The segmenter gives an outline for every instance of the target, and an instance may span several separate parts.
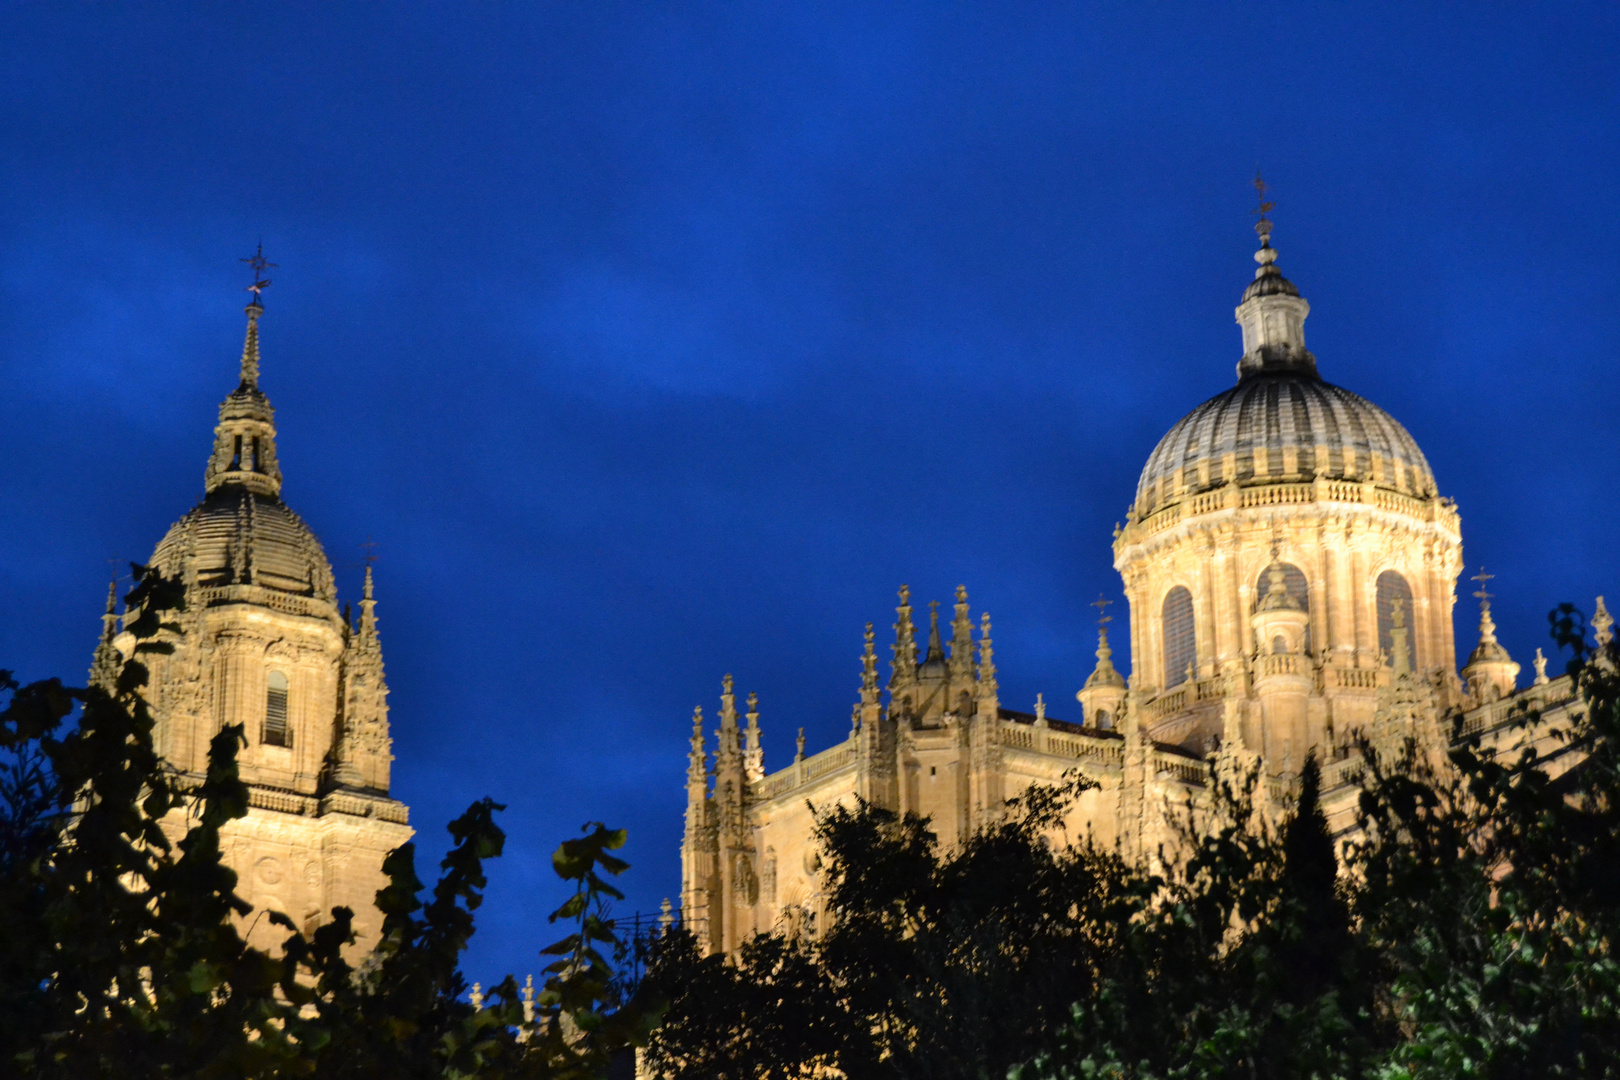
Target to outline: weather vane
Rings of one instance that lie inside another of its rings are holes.
[[[365,551],[364,560],[368,566],[374,563],[378,557],[375,550],[379,545],[377,542],[369,538],[360,545]]]
[[[1266,216],[1274,207],[1275,203],[1266,199],[1265,194],[1268,188],[1257,166],[1256,176],[1253,185],[1258,195],[1258,204],[1255,212],[1258,220],[1255,226],[1255,230],[1262,240],[1263,245],[1268,244],[1272,223]]]
[[[1099,612],[1098,623],[1099,628],[1103,627],[1108,623],[1112,621],[1112,618],[1106,614],[1106,607],[1111,605],[1112,601],[1106,598],[1105,594],[1099,594],[1098,600],[1091,602],[1091,606],[1097,608]]]
[[[258,245],[255,255],[238,260],[250,265],[254,273],[254,281],[245,290],[254,294],[254,302],[259,304],[261,291],[271,285],[271,280],[263,276],[267,269],[276,268],[278,264],[268,262],[262,254],[262,240]]]

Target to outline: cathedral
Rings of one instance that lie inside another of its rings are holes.
[[[374,894],[384,885],[383,857],[411,837],[406,806],[389,796],[391,744],[371,570],[367,567],[358,620],[338,605],[333,572],[318,539],[282,498],[273,409],[259,385],[259,291],[268,281],[254,282],[238,385],[221,404],[200,502],[171,527],[152,553],[149,565],[184,584],[184,610],[162,635],[172,652],[142,655],[151,673],[145,693],[155,720],[154,743],[182,789],[201,784],[211,738],[225,725],[242,724],[247,741],[238,758],[251,803],[245,817],[228,824],[221,841],[226,863],[238,874],[237,893],[256,909],[243,922],[250,945],[273,951],[286,934],[262,915],[282,911],[308,933],[338,904],[355,911],[353,957],[368,952],[381,935]],[[121,631],[111,592],[90,676],[93,683],[110,686],[135,639]],[[177,808],[162,823],[172,841],[185,835],[187,811]]]
[[[1520,667],[1497,641],[1481,571],[1479,639],[1458,671],[1452,612],[1463,564],[1459,514],[1408,431],[1378,405],[1322,379],[1303,332],[1310,306],[1278,267],[1263,203],[1255,274],[1234,313],[1243,335],[1236,385],[1193,409],[1162,438],[1145,463],[1126,521],[1114,533],[1113,554],[1128,606],[1132,673],[1117,671],[1102,618],[1095,667],[1077,693],[1080,717],[1073,722],[1007,709],[999,700],[989,614],[974,620],[966,589],[958,587],[946,626],[932,603],[925,631],[906,587],[901,586],[886,683],[868,623],[859,692],[846,740],[807,757],[802,735],[793,762],[771,773],[765,768],[756,698],[739,714],[732,678],[724,679],[712,754],[700,708],[693,718],[682,851],[682,918],[710,951],[731,951],[756,932],[812,933],[827,918],[814,831],[816,809],[859,801],[927,817],[942,846],[956,845],[998,817],[1006,802],[1034,783],[1053,784],[1075,771],[1093,783],[1072,805],[1064,830],[1136,858],[1151,858],[1172,841],[1174,815],[1205,803],[1214,779],[1259,773],[1262,806],[1285,808],[1308,753],[1323,764],[1323,805],[1335,830],[1354,827],[1362,738],[1389,754],[1410,743],[1440,761],[1455,730],[1496,743],[1530,738],[1558,769],[1559,748],[1546,731],[1579,704],[1567,676],[1549,680],[1539,649],[1532,683],[1519,687]],[[1527,735],[1516,734],[1510,719],[1525,706],[1541,710],[1544,721]],[[1604,643],[1612,625],[1600,596],[1592,625]]]

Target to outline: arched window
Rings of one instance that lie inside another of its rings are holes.
[[[1186,680],[1188,670],[1196,661],[1196,638],[1193,602],[1190,590],[1178,585],[1166,595],[1162,609],[1163,650],[1165,669],[1165,689],[1177,686]]]
[[[1391,630],[1394,624],[1394,610],[1398,599],[1402,612],[1402,624],[1409,629],[1414,626],[1412,592],[1406,580],[1398,573],[1392,570],[1386,570],[1376,579],[1376,598],[1378,642],[1386,657],[1386,663],[1393,665],[1393,641]],[[1414,635],[1409,632],[1407,636],[1408,661],[1415,671],[1418,667]]]
[[[292,746],[292,737],[288,722],[288,684],[286,676],[282,672],[272,671],[268,675],[267,686],[266,711],[261,740],[263,744],[287,747]]]

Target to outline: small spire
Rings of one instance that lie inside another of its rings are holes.
[[[737,713],[735,707],[735,701],[734,684],[732,675],[728,673],[723,676],[721,698],[721,710],[720,717],[722,728],[736,728]]]
[[[991,635],[991,621],[988,611],[982,613],[979,643],[978,674],[981,695],[993,695],[997,689],[996,671],[993,659],[993,649]]]
[[[667,896],[661,903],[658,924],[662,932],[666,932],[675,923],[671,901]]]
[[[110,580],[105,612],[101,617],[103,630],[93,655],[89,678],[90,684],[100,687],[113,694],[124,660],[113,643],[116,635],[118,617],[116,613],[117,579]]]
[[[474,982],[469,996],[469,1000],[475,1010],[481,1010],[483,1006],[484,997],[482,993],[480,982]]]
[[[260,353],[258,335],[258,319],[264,310],[256,301],[245,308],[248,320],[243,350],[240,363],[240,384],[242,389],[257,390],[260,367]]]
[[[1596,609],[1590,623],[1594,630],[1594,640],[1599,648],[1607,646],[1613,639],[1612,628],[1614,624],[1614,620],[1606,608],[1604,597],[1598,596],[1596,602]]]
[[[944,655],[939,628],[938,601],[930,601],[930,630],[928,648],[924,663],[928,665],[944,665]]]
[[[874,704],[878,701],[880,692],[877,668],[877,658],[875,650],[875,636],[872,622],[866,622],[864,634],[864,648],[862,657],[863,669],[861,696],[863,704]]]
[[[1495,633],[1496,626],[1491,616],[1490,601],[1493,595],[1485,588],[1493,576],[1482,567],[1472,579],[1481,586],[1472,594],[1480,600],[1479,642],[1470,655],[1460,674],[1477,701],[1493,700],[1511,694],[1516,687],[1516,679],[1520,667],[1497,640]]]
[[[1126,682],[1111,663],[1112,650],[1108,641],[1106,627],[1113,617],[1106,615],[1106,608],[1113,602],[1100,593],[1098,600],[1091,603],[1100,612],[1097,620],[1098,638],[1098,646],[1095,655],[1097,663],[1093,672],[1086,682],[1087,687],[1102,685],[1124,687]]]
[[[900,604],[896,609],[897,621],[894,627],[896,634],[895,644],[891,646],[892,654],[890,687],[898,684],[912,680],[916,675],[917,655],[914,625],[912,621],[912,608],[909,601],[909,586],[902,584],[898,593]]]
[[[802,762],[805,757],[805,748],[806,742],[804,728],[800,727],[797,732],[795,763]]]
[[[765,773],[762,743],[762,733],[759,724],[758,699],[756,693],[750,692],[746,701],[747,711],[745,715],[747,722],[744,745],[744,771],[750,781],[757,781],[763,778]]]
[[[696,793],[704,791],[707,785],[707,757],[703,727],[703,715],[701,706],[694,708],[692,733],[690,737],[688,780],[689,792]]]
[[[1490,601],[1494,595],[1488,592],[1486,585],[1495,577],[1481,567],[1478,574],[1470,578],[1481,586],[1471,594],[1480,600],[1480,618],[1479,629],[1481,643],[1496,644],[1494,631],[1496,627],[1490,613]]]
[[[249,389],[256,389],[259,372],[259,354],[257,322],[264,309],[262,303],[262,292],[272,284],[264,275],[265,270],[277,267],[264,258],[261,241],[254,255],[238,260],[251,266],[253,273],[253,282],[244,290],[253,294],[253,298],[244,310],[249,318],[241,363],[241,385]]]
[[[964,585],[959,585],[956,590],[952,627],[953,635],[951,646],[950,665],[953,680],[968,681],[972,675],[972,623],[967,591]]]
[[[1545,685],[1550,681],[1546,673],[1547,658],[1543,654],[1542,650],[1538,647],[1533,661],[1533,665],[1536,673],[1533,681],[1534,685]]]
[[[534,1005],[535,993],[532,973],[526,976],[524,988],[522,992],[524,1024],[532,1024],[534,1020]],[[666,899],[665,903],[666,909],[669,903]]]
[[[1046,704],[1044,703],[1043,694],[1038,693],[1035,705],[1035,715],[1036,719],[1035,723],[1040,726],[1046,726]]]

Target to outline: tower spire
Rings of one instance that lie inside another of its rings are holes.
[[[970,681],[972,677],[972,623],[966,585],[959,585],[956,590],[954,613],[952,624],[953,635],[951,644],[950,669],[953,681],[962,682]]]
[[[926,665],[935,666],[944,665],[944,655],[939,626],[938,601],[930,601],[930,632],[927,653],[924,661]]]
[[[1469,657],[1461,675],[1471,694],[1480,702],[1494,700],[1511,694],[1516,688],[1516,679],[1521,666],[1513,661],[1507,651],[1497,640],[1495,633],[1496,625],[1491,616],[1490,601],[1494,596],[1487,590],[1487,583],[1495,577],[1482,568],[1472,579],[1480,585],[1473,594],[1480,602],[1479,642]]]
[[[900,604],[896,607],[897,621],[895,625],[896,641],[892,648],[893,657],[891,663],[892,673],[890,683],[891,688],[915,679],[917,663],[915,633],[910,602],[909,586],[903,584],[898,593]]]
[[[122,665],[122,657],[114,644],[117,628],[116,600],[117,582],[115,578],[109,584],[105,612],[102,616],[102,631],[93,657],[89,680],[91,685],[99,686],[110,694],[114,692]]]
[[[276,457],[274,411],[258,385],[260,369],[259,320],[264,311],[260,293],[271,284],[263,272],[275,265],[263,259],[262,244],[256,254],[242,260],[254,268],[254,282],[247,288],[254,296],[246,308],[247,326],[240,363],[239,386],[221,403],[214,448],[205,472],[205,487],[209,493],[232,484],[259,495],[278,496],[282,479]]]
[[[1106,625],[1113,620],[1106,613],[1106,608],[1113,602],[1101,595],[1090,605],[1097,608],[1098,646],[1095,653],[1097,662],[1093,671],[1076,697],[1082,706],[1083,720],[1094,727],[1106,729],[1114,727],[1118,716],[1119,705],[1127,688],[1126,680],[1111,663],[1112,650],[1107,637]]]
[[[1244,354],[1238,366],[1239,380],[1263,372],[1290,371],[1316,375],[1315,359],[1305,348],[1303,325],[1310,306],[1276,266],[1277,251],[1269,244],[1274,222],[1267,216],[1276,204],[1266,198],[1267,185],[1257,170],[1254,186],[1258,196],[1256,231],[1261,244],[1254,257],[1259,266],[1236,311],[1237,322],[1242,326]]]
[[[978,673],[980,692],[981,696],[994,696],[998,687],[993,656],[993,645],[991,637],[991,620],[988,611],[982,613],[979,642]]]
[[[861,699],[864,704],[872,705],[878,703],[880,692],[874,638],[873,624],[869,621],[865,626],[862,661],[863,665]]]
[[[262,303],[262,292],[272,284],[264,275],[266,270],[277,265],[267,261],[263,255],[261,240],[254,255],[238,260],[251,266],[253,273],[253,282],[245,289],[254,296],[245,309],[248,318],[248,322],[241,363],[241,387],[251,390],[256,389],[259,371],[259,352],[257,322],[264,309]]]

